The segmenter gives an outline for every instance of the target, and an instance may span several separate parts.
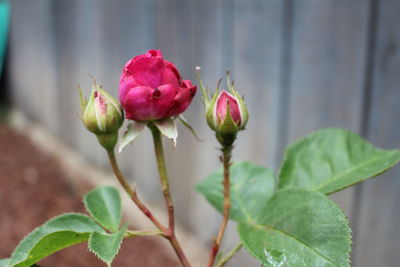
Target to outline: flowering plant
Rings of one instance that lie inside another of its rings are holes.
[[[240,131],[245,130],[249,116],[246,105],[227,73],[227,90],[219,90],[219,85],[212,96],[203,83],[198,68],[197,72],[207,123],[214,132],[221,147],[221,159],[222,167],[196,185],[196,190],[206,198],[212,206],[222,213],[222,220],[219,231],[213,239],[209,259],[203,263],[208,267],[225,265],[242,246],[263,265],[272,267],[349,266],[351,245],[351,232],[346,217],[336,203],[329,199],[328,195],[385,172],[400,161],[400,151],[378,149],[357,135],[346,130],[333,128],[319,130],[304,137],[287,147],[279,172],[275,175],[270,169],[247,162],[232,162],[233,145]],[[110,267],[124,239],[152,235],[159,236],[169,241],[183,267],[192,266],[175,232],[174,207],[170,191],[162,143],[163,136],[174,140],[178,137],[175,122],[177,118],[193,132],[189,124],[181,115],[189,106],[196,92],[196,88],[191,81],[182,79],[177,68],[170,62],[164,59],[160,51],[150,50],[145,54],[134,57],[125,65],[120,79],[119,102],[94,81],[91,97],[87,100],[81,95],[81,118],[86,128],[95,135],[107,152],[111,166],[116,177],[133,202],[154,225],[156,229],[134,231],[129,229],[126,223],[122,221],[121,199],[117,189],[106,186],[98,187],[85,195],[84,204],[90,216],[77,213],[64,214],[50,220],[36,229],[22,240],[9,259],[0,260],[0,266],[15,267],[36,266],[41,259],[61,249],[82,242],[87,242],[89,249]],[[151,130],[161,185],[168,215],[168,224],[161,223],[139,197],[136,188],[128,183],[118,166],[114,152],[119,140],[119,151],[135,140],[146,126]],[[225,254],[220,248],[228,221],[236,223],[240,242]],[[125,118],[130,121],[124,134],[119,139],[118,132]]]

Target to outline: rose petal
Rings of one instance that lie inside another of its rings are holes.
[[[181,83],[182,80],[178,71],[174,65],[172,63],[165,61],[166,62],[166,66],[163,73],[162,80],[162,84],[170,84],[175,87],[180,87]]]
[[[195,94],[196,90],[196,86],[191,86],[193,87],[182,87],[178,89],[178,93],[173,100],[169,110],[168,116],[176,116],[180,114],[185,111],[191,102]]]
[[[125,76],[124,78],[124,73],[122,73],[120,81],[119,90],[119,98],[121,103],[123,102],[130,89],[135,87],[138,86],[138,85],[135,80],[132,76]]]
[[[140,121],[156,120],[166,118],[169,108],[173,99],[176,94],[176,89],[170,85],[163,85],[159,87],[154,89],[150,87],[142,86],[138,86],[133,88],[129,90],[129,92],[122,103],[123,108],[126,110],[126,117],[133,120]]]
[[[125,73],[127,72],[131,73],[132,76],[139,85],[153,87],[153,88],[157,87],[161,85],[163,70],[164,72],[165,65],[161,57],[141,57],[136,59],[134,59],[129,66],[127,66]]]
[[[163,57],[162,54],[161,50],[157,50],[151,49],[153,50],[149,50],[145,55],[147,57],[161,57],[161,58]]]
[[[184,81],[173,63],[163,59],[162,54],[160,50],[149,50],[146,54],[137,56],[127,62],[120,78],[119,97],[126,114],[126,118],[138,121],[157,120],[178,115],[187,109],[196,91],[196,87],[188,80]]]
[[[239,125],[241,120],[241,118],[239,106],[236,100],[232,95],[225,91],[222,91],[219,96],[217,102],[217,114],[218,118],[221,122],[225,119],[227,111],[227,105],[229,101],[229,104],[230,114],[233,120]]]

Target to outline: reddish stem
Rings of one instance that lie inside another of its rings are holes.
[[[166,233],[168,229],[164,226],[157,220],[152,213],[139,198],[137,194],[136,188],[132,188],[126,180],[119,168],[116,160],[114,152],[111,150],[112,151],[108,151],[108,157],[114,173],[118,180],[121,185],[128,194],[129,196],[136,205],[150,221],[152,221],[158,228],[160,230],[165,233]]]
[[[217,254],[219,250],[222,239],[226,229],[227,224],[229,220],[230,206],[231,206],[230,199],[230,176],[229,171],[231,155],[232,147],[231,145],[222,148],[223,156],[222,154],[222,159],[224,170],[224,175],[223,184],[224,188],[223,219],[221,223],[219,231],[216,238],[214,239],[210,254],[209,262],[208,263],[208,267],[212,267],[214,263]]]

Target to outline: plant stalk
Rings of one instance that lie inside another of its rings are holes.
[[[231,164],[230,162],[231,158],[231,152],[233,147],[231,143],[230,145],[223,145],[222,150],[221,148],[222,154],[222,160],[224,171],[223,185],[224,189],[223,215],[223,219],[221,223],[219,231],[216,238],[215,238],[211,249],[210,256],[208,264],[208,267],[212,267],[214,263],[215,259],[220,247],[222,239],[226,229],[227,224],[229,220],[230,208],[231,204],[230,199],[230,177],[229,168]]]
[[[144,236],[164,236],[164,232],[163,232],[159,230],[146,230],[138,231],[128,230],[125,235],[125,237],[129,237]]]
[[[108,150],[108,157],[114,173],[119,182],[131,199],[136,205],[145,215],[149,220],[153,222],[156,227],[161,231],[165,233],[169,230],[159,222],[157,218],[156,219],[150,210],[149,210],[139,198],[137,194],[136,188],[130,186],[129,184],[120,170],[116,161],[114,151],[112,150]]]
[[[240,242],[230,251],[217,263],[216,267],[221,267],[225,266],[226,263],[241,249],[242,245],[242,243]]]
[[[169,241],[173,247],[183,267],[190,267],[190,264],[185,255],[176,237],[175,230],[174,212],[174,208],[170,192],[169,185],[168,177],[166,167],[164,154],[161,136],[161,131],[153,125],[148,125],[151,131],[153,136],[154,146],[157,164],[160,177],[161,187],[163,194],[168,213],[168,231],[166,237]]]

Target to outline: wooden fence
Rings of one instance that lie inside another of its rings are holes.
[[[101,83],[116,96],[121,68],[128,59],[151,48],[161,49],[165,57],[175,63],[186,79],[194,79],[194,69],[196,65],[202,66],[204,80],[213,88],[226,69],[231,69],[238,89],[245,94],[251,115],[247,131],[240,133],[233,159],[248,160],[277,169],[284,147],[297,138],[322,127],[344,127],[364,136],[377,146],[391,148],[400,146],[400,27],[400,1],[395,0],[122,0],[13,0],[9,57],[13,104],[34,120],[88,157],[93,163],[106,167],[106,157],[93,136],[85,130],[78,118],[79,104],[76,83],[80,84],[89,94],[90,84],[89,73],[94,74]],[[395,267],[400,260],[400,167],[378,178],[332,196],[346,211],[354,230],[352,267]],[[192,189],[195,184],[218,166],[217,145],[202,116],[203,109],[198,96],[185,115],[205,142],[197,143],[184,128],[180,128],[177,148],[167,145],[168,163],[179,221],[186,227],[198,233],[200,239],[207,243],[211,234],[216,233],[221,217]],[[140,191],[149,196],[148,200],[157,203],[161,200],[150,135],[148,131],[119,157],[125,171],[137,184]],[[258,266],[242,252],[236,263],[229,266]],[[235,242],[235,228],[232,223],[225,245],[232,246]]]

